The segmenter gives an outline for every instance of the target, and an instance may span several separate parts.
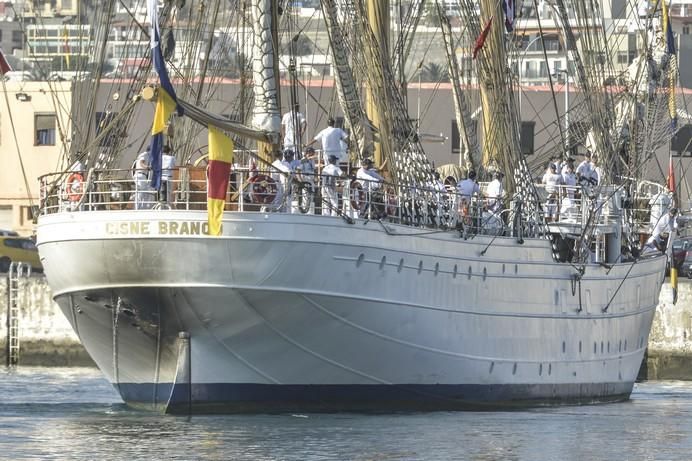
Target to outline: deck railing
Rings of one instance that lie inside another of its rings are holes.
[[[300,174],[284,175],[257,172],[242,168],[234,168],[227,189],[225,210],[230,211],[257,211],[279,213],[301,213],[340,216],[346,219],[375,219],[418,227],[452,229],[458,228],[475,233],[512,235],[514,201],[506,196],[497,207],[494,198],[485,197],[485,183],[480,196],[468,197],[458,194],[456,190],[432,185],[428,187],[406,187],[395,184],[340,178],[329,188],[325,176]],[[170,179],[163,179],[161,191],[152,190],[148,177],[133,175],[131,170],[103,170],[71,171],[41,176],[40,214],[108,210],[207,210],[207,184],[205,168],[179,167],[172,172]],[[541,201],[541,209],[530,216],[524,209],[522,217],[525,226],[536,228],[530,233],[540,233],[546,224],[556,223],[576,228],[585,224],[592,214],[591,223],[607,225],[621,223],[622,195],[615,186],[586,190],[577,186],[558,186],[547,192],[543,185],[536,185]],[[634,211],[635,227],[649,227],[648,196],[632,199],[627,206]]]

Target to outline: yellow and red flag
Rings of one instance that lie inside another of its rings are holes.
[[[207,202],[208,214],[209,234],[219,236],[222,232],[222,219],[233,158],[234,144],[232,140],[215,127],[209,125],[208,130],[208,138],[209,152],[207,172]]]

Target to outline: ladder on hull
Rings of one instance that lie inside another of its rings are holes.
[[[30,275],[31,267],[22,263],[18,263],[12,262],[8,270],[7,277],[7,312],[6,325],[7,329],[6,348],[6,366],[16,366],[19,362],[20,343],[19,334],[19,320],[20,316],[19,295],[19,278]]]

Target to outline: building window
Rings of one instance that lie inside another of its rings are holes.
[[[22,44],[23,42],[23,35],[21,30],[16,30],[12,31],[12,42],[16,44]]]
[[[684,156],[692,154],[692,125],[688,124],[681,127],[671,140],[670,146],[671,152],[673,156]]]
[[[690,31],[690,30],[689,26],[683,26],[682,30],[682,34],[685,35],[689,35]]]
[[[56,114],[35,114],[34,118],[35,136],[35,145],[41,146],[44,145],[56,145]]]
[[[520,142],[522,154],[527,155],[534,155],[534,145],[535,121],[522,121],[521,124]]]
[[[23,226],[29,223],[33,223],[33,212],[32,207],[28,206],[21,206],[20,209],[20,224]]]

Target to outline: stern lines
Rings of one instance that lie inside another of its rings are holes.
[[[157,283],[143,284],[120,284],[104,287],[103,285],[81,286],[77,289],[66,290],[53,294],[57,296],[68,295],[73,292],[82,291],[89,291],[107,289],[130,288],[220,288],[238,291],[244,290],[251,291],[264,291],[276,293],[286,293],[302,295],[319,295],[359,301],[364,301],[385,304],[390,303],[394,300],[351,294],[345,295],[327,291],[292,288],[282,286],[278,287],[232,284],[216,284],[188,283],[184,284],[176,283]],[[649,312],[656,309],[656,303],[646,306],[635,311],[627,312],[592,314],[531,313],[515,312],[485,312],[469,310],[463,310],[395,300],[397,306],[460,314],[497,317],[541,318],[563,320],[581,320],[586,321],[636,316]]]
[[[322,361],[330,364],[336,367],[372,381],[379,384],[395,384],[360,371],[338,362],[310,349],[279,330],[261,313],[251,305],[247,303],[251,310],[263,320],[265,325],[275,333],[288,342],[312,356]]]
[[[643,348],[637,348],[631,352],[623,353],[618,353],[616,356],[574,360],[567,359],[553,360],[523,360],[509,359],[485,356],[479,356],[444,350],[422,345],[399,339],[380,333],[350,321],[326,308],[319,303],[306,296],[302,298],[318,310],[340,322],[362,332],[379,338],[385,340],[413,348],[448,356],[478,361],[509,363],[515,362],[520,363],[536,364],[552,362],[569,363],[583,363],[618,360],[635,355],[640,354]]]

